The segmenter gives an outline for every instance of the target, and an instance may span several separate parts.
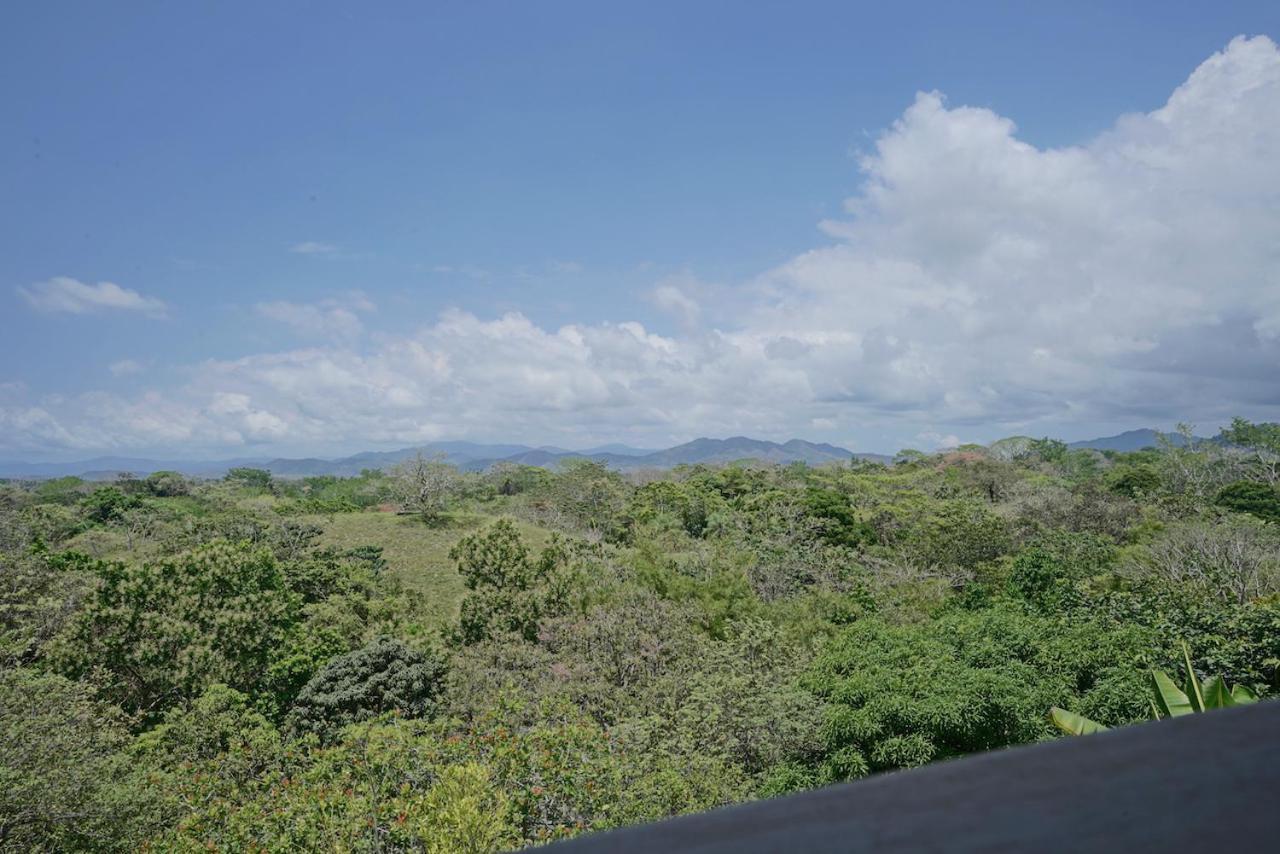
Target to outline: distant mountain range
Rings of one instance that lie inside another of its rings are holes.
[[[124,457],[103,457],[68,463],[0,462],[0,478],[46,478],[72,475],[93,479],[111,479],[126,471],[140,476],[164,469],[199,477],[219,477],[232,467],[246,466],[267,469],[280,478],[326,475],[353,476],[366,469],[385,469],[416,454],[437,455],[466,471],[481,471],[500,461],[549,468],[568,458],[586,458],[605,463],[616,470],[629,472],[647,469],[668,469],[684,464],[721,464],[741,460],[783,464],[802,462],[813,466],[856,458],[884,462],[892,459],[887,455],[853,452],[833,445],[793,439],[783,444],[739,436],[725,439],[700,438],[671,448],[656,450],[611,443],[575,452],[552,446],[535,447],[518,444],[484,444],[461,441],[448,441],[384,452],[365,452],[337,459],[307,458],[243,458],[213,461],[156,460]],[[1152,429],[1138,429],[1111,436],[1069,443],[1072,449],[1132,451],[1158,446],[1160,433]],[[1185,441],[1176,434],[1169,437],[1176,445]]]
[[[1109,450],[1121,452],[1129,452],[1159,447],[1161,434],[1165,436],[1174,446],[1183,446],[1187,441],[1182,435],[1175,433],[1162,434],[1158,431],[1149,428],[1126,431],[1117,435],[1069,443],[1069,449],[1080,449]],[[1212,440],[1193,436],[1192,441],[1198,443]]]
[[[384,452],[365,452],[337,459],[244,458],[215,461],[184,461],[113,457],[101,457],[83,461],[63,463],[0,462],[0,478],[46,478],[72,475],[93,479],[111,479],[126,471],[142,477],[154,471],[171,470],[198,477],[219,477],[232,467],[245,466],[266,469],[281,478],[325,475],[353,476],[366,469],[385,469],[416,454],[437,455],[466,471],[481,471],[499,462],[554,468],[562,459],[585,458],[605,463],[615,470],[669,469],[682,464],[712,464],[748,460],[783,464],[801,462],[811,465],[847,461],[855,457],[886,462],[890,457],[876,454],[857,454],[833,445],[794,439],[782,444],[743,437],[723,439],[702,438],[672,448],[655,450],[612,444],[579,451],[512,444],[483,444],[460,441],[441,442]]]

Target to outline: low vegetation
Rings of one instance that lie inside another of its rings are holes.
[[[392,472],[283,481],[256,469],[234,469],[221,481],[192,481],[172,471],[96,484],[72,478],[0,485],[0,849],[29,851],[198,850],[493,851],[785,793],[971,753],[1252,701],[1280,692],[1280,427],[1237,421],[1218,441],[1176,443],[1132,453],[1073,450],[1054,440],[1014,439],[932,455],[906,450],[891,464],[693,466],[625,476],[584,460],[550,471],[507,464],[465,475],[434,459],[414,459]]]

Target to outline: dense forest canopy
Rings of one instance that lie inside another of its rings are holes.
[[[904,450],[889,465],[857,460],[816,467],[746,463],[621,474],[593,461],[566,461],[554,471],[508,463],[470,474],[428,457],[346,478],[275,479],[265,470],[235,469],[219,480],[196,481],[170,471],[96,484],[72,478],[0,484],[0,848],[15,850],[497,850],[799,790],[980,751],[1057,737],[1050,709],[1116,727],[1152,716],[1152,670],[1184,667],[1183,644],[1201,677],[1265,699],[1280,690],[1280,425],[1237,421],[1213,441],[1171,441],[1134,453],[1071,449],[1057,440],[1020,438],[933,454]]]

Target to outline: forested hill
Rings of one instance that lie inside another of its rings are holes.
[[[747,460],[783,464],[801,462],[811,465],[847,461],[854,456],[887,462],[889,456],[874,454],[860,454],[832,445],[795,439],[782,443],[739,437],[723,439],[700,438],[668,449],[653,451],[613,444],[583,451],[515,444],[483,444],[459,441],[435,443],[385,452],[366,452],[338,459],[303,458],[245,459],[215,461],[183,461],[109,457],[66,463],[0,462],[0,477],[57,477],[70,475],[109,480],[122,471],[142,475],[158,471],[176,471],[190,476],[219,477],[234,467],[250,466],[265,469],[277,477],[354,476],[367,469],[383,469],[421,453],[427,456],[440,455],[449,463],[467,471],[482,471],[499,462],[551,468],[563,459],[586,458],[601,462],[618,471],[671,468],[684,464],[711,464]]]

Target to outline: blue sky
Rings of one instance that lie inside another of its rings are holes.
[[[0,135],[0,456],[62,459],[100,452],[181,454],[332,453],[439,438],[483,438],[575,445],[617,440],[650,445],[731,433],[823,439],[874,450],[1030,432],[1080,436],[1104,429],[1276,414],[1274,238],[1267,221],[1237,258],[1225,259],[1206,222],[1163,220],[1169,204],[1199,208],[1208,221],[1274,207],[1277,186],[1263,150],[1272,87],[1274,45],[1227,51],[1235,36],[1280,35],[1276,3],[864,4],[836,3],[481,3],[47,3],[15,6],[0,37],[0,86],[7,133]],[[1008,282],[989,269],[993,252],[1024,245],[1040,259],[1086,258],[1098,245],[1061,192],[1029,214],[1024,201],[1061,186],[1125,187],[1113,198],[1089,197],[1113,235],[1134,231],[1131,258],[1105,252],[1050,287],[1063,265],[1010,270],[1071,300],[1034,299],[1005,318]],[[1201,64],[1225,49],[1229,66],[1172,119],[1123,120],[1158,112]],[[1078,353],[1069,326],[1132,310],[1131,337],[1108,329]],[[1172,281],[1185,269],[1230,276],[1230,299],[1207,296],[1207,280]],[[1020,145],[1040,155],[1020,186],[990,188],[1019,172]],[[1094,159],[1063,180],[1054,153],[1075,150]],[[953,224],[971,217],[981,236],[923,228],[932,217]],[[1132,155],[1154,128],[1172,131],[1157,155]],[[1040,306],[1061,325],[1022,329]],[[1097,302],[1124,282],[1137,283],[1119,304]],[[1027,217],[1056,226],[1030,234],[1009,221]],[[979,183],[934,196],[958,172]],[[1169,295],[1159,317],[1145,307],[1150,292]],[[1151,191],[1152,163],[1174,174]],[[1203,140],[1203,128],[1231,129],[1230,139]],[[1210,175],[1200,165],[1227,159],[1237,165]],[[928,170],[966,151],[940,179]],[[916,95],[942,92],[936,111]]]

